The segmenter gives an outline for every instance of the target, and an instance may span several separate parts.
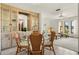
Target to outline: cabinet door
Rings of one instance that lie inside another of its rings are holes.
[[[12,43],[12,47],[15,46],[16,46],[16,40],[15,40],[13,32],[16,31],[17,31],[17,10],[15,9],[11,9],[11,24],[12,24],[11,28],[12,36],[11,34]]]
[[[11,28],[12,30],[10,31],[17,31],[17,10],[15,9],[16,10],[11,10],[11,21],[12,27]]]
[[[1,49],[4,49],[12,47],[11,46],[11,41],[10,36],[10,32],[3,32],[2,34],[2,38]]]
[[[0,35],[1,33],[1,3],[0,5]],[[1,40],[1,36],[0,38]]]
[[[1,3],[0,5],[0,54],[1,52]]]
[[[1,48],[2,47],[1,49],[4,49],[12,47],[11,46],[11,41],[10,36],[11,38],[10,33],[10,8],[6,6],[3,6],[2,4],[2,22],[1,20],[2,24],[2,41],[1,39],[2,43],[1,46],[2,44]]]
[[[39,20],[38,16],[32,16],[31,21],[31,27],[32,29],[36,27],[37,31],[39,28],[39,24],[38,26],[39,22],[38,24],[38,18]]]

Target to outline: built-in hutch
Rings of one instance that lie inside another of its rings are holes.
[[[4,4],[0,4],[0,23],[1,37],[1,50],[7,49],[12,47],[16,46],[16,43],[12,33],[15,31],[19,31],[24,32],[22,31],[21,31],[19,27],[20,27],[19,24],[19,14],[27,15],[27,21],[26,19],[27,23],[26,22],[27,26],[27,30],[25,31],[31,31],[33,26],[37,26],[39,30],[39,13],[36,13],[34,12],[21,9],[11,6]],[[26,29],[25,27],[24,30]]]

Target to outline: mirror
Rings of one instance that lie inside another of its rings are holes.
[[[27,14],[19,13],[19,17],[18,15],[19,19],[18,23],[19,29],[19,31],[27,31],[28,29],[28,15]]]

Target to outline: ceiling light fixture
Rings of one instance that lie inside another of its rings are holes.
[[[60,11],[62,9],[56,9],[56,11]]]
[[[56,9],[57,12],[59,12],[59,16],[58,17],[62,19],[64,17],[63,14],[63,10],[59,9]]]

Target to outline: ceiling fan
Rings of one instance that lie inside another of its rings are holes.
[[[63,15],[63,11],[60,9],[56,9],[57,12],[59,12],[59,16],[57,17],[62,18],[65,17]]]

